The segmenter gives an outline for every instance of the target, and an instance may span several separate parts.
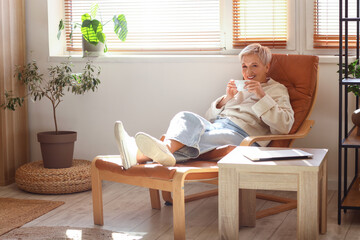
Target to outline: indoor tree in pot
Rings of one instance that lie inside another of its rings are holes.
[[[110,20],[104,23],[96,18],[99,8],[99,4],[92,4],[90,10],[90,14],[86,13],[81,16],[81,24],[76,22],[72,23],[72,27],[75,29],[79,27],[81,28],[82,40],[83,56],[98,56],[102,55],[108,51],[106,40],[106,36],[103,30],[104,26],[112,20]],[[112,19],[114,26],[114,32],[120,40],[124,42],[126,39],[128,31],[127,28],[127,22],[124,14],[120,14],[118,15],[114,15]],[[59,21],[59,29],[58,33],[57,38],[60,39],[61,33],[65,28],[63,19]],[[69,37],[72,40],[73,30],[72,28]]]
[[[45,168],[64,168],[72,166],[74,143],[76,141],[77,133],[72,131],[59,131],[56,116],[56,109],[63,100],[66,91],[70,91],[75,94],[83,94],[90,90],[95,91],[100,83],[99,76],[100,72],[100,68],[94,66],[89,60],[85,66],[82,73],[73,73],[71,62],[64,62],[57,65],[49,67],[46,77],[41,73],[35,60],[33,61],[24,66],[17,66],[15,75],[20,82],[26,85],[29,93],[24,97],[14,96],[12,92],[5,91],[5,102],[1,106],[5,109],[13,110],[22,105],[26,97],[29,96],[35,101],[45,98],[49,99],[52,105],[52,110],[55,128],[55,131],[41,132],[37,134],[38,140],[40,142],[42,155]]]

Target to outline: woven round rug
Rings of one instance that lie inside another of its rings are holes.
[[[137,234],[127,233],[107,230],[99,228],[83,228],[60,226],[55,227],[25,227],[16,229],[4,235],[0,236],[0,240],[13,240],[17,239],[26,240],[35,240],[52,239],[61,240],[65,239],[82,240],[112,240],[116,239],[131,240],[137,240],[143,238]]]
[[[91,189],[91,161],[75,159],[74,158],[72,167],[66,168],[54,169],[44,168],[42,160],[25,164],[16,170],[15,180],[17,185],[22,190],[34,193],[49,194],[59,194],[72,193],[86,191]]]

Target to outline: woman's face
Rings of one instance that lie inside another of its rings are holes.
[[[242,72],[244,80],[252,80],[257,81],[263,83],[263,82],[267,82],[266,75],[269,69],[270,65],[271,64],[264,65],[260,59],[256,54],[251,54],[249,55],[244,55],[242,61]]]

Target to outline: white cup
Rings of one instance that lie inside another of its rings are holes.
[[[249,81],[247,80],[234,80],[236,86],[238,91],[239,91],[239,92],[244,90],[245,82]]]

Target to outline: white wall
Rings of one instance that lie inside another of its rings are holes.
[[[111,58],[94,60],[102,67],[101,79],[102,83],[96,93],[88,93],[83,96],[66,95],[63,103],[58,106],[58,122],[61,130],[75,130],[79,133],[75,151],[75,158],[92,160],[98,154],[118,154],[113,135],[113,125],[115,120],[122,120],[129,134],[133,135],[139,131],[145,131],[155,136],[159,136],[164,133],[172,116],[179,111],[187,110],[202,114],[207,110],[210,102],[224,93],[228,79],[240,77],[241,70],[236,56],[220,56],[193,58],[189,57],[175,58],[165,57],[151,58]],[[307,138],[295,142],[295,147],[304,147],[325,148],[329,149],[328,159],[330,187],[336,189],[337,168],[338,97],[337,68],[336,60],[322,61],[320,65],[320,77],[318,97],[311,119],[316,121],[315,126]],[[29,60],[36,59],[40,66],[45,69],[49,65],[61,60],[52,57],[49,61],[47,15],[47,0],[26,0],[26,7],[27,51]],[[31,161],[41,160],[40,148],[36,139],[36,133],[40,131],[53,130],[53,123],[50,102],[46,101],[29,103],[29,125],[30,133]],[[77,58],[75,62],[76,68],[80,69],[83,63]]]

